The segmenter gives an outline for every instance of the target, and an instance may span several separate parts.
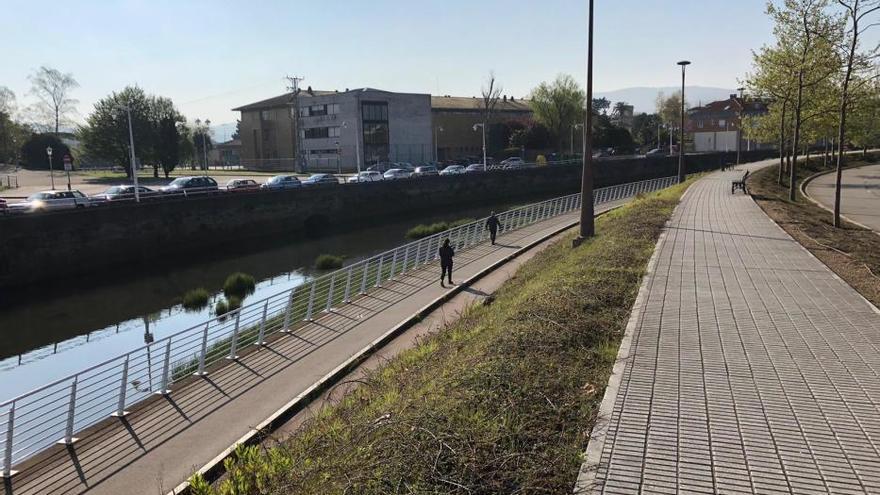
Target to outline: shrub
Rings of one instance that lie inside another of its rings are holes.
[[[240,301],[255,291],[255,281],[254,277],[248,274],[237,272],[228,276],[224,283],[223,290],[225,297],[231,300],[232,297],[236,297]]]
[[[342,267],[344,257],[328,254],[322,254],[316,258],[315,264],[315,268],[321,270],[337,269]]]
[[[225,299],[220,299],[215,303],[214,311],[217,316],[222,318],[229,311],[229,307]]]
[[[453,221],[443,221],[430,224],[421,224],[409,229],[405,235],[407,239],[415,240],[423,238],[463,225],[476,221],[470,217]]]
[[[242,300],[235,296],[229,296],[227,301],[228,311],[232,312],[240,308],[242,304]]]
[[[207,307],[210,295],[206,289],[202,288],[197,288],[187,292],[184,294],[182,303],[184,308],[188,311],[197,311]]]

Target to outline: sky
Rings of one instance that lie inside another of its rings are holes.
[[[396,91],[475,96],[492,70],[508,95],[524,98],[535,85],[565,72],[581,81],[585,80],[587,0],[337,0],[333,1],[299,0],[202,1],[198,0],[64,0],[0,0],[5,20],[0,35],[3,56],[0,65],[0,85],[15,91],[20,108],[34,101],[27,76],[43,64],[72,74],[80,85],[72,95],[80,101],[74,120],[82,122],[98,99],[135,83],[150,93],[170,97],[189,119],[209,119],[215,123],[234,122],[238,115],[231,108],[284,93],[287,75],[304,77],[303,85],[326,90],[367,87]],[[594,86],[597,92],[636,86],[669,86],[679,84],[680,73],[675,61],[689,59],[688,85],[734,88],[751,66],[751,50],[771,41],[771,24],[764,14],[764,0],[596,0]]]

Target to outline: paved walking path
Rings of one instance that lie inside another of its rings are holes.
[[[849,219],[880,233],[880,164],[850,169],[842,170],[841,207],[841,213]],[[834,206],[834,196],[836,177],[835,173],[829,173],[816,178],[807,185],[806,191],[809,196],[831,210]]]
[[[166,493],[245,434],[337,366],[389,330],[450,290],[439,287],[439,267],[431,266],[407,274],[315,321],[297,329],[294,335],[282,336],[225,367],[212,372],[205,378],[178,385],[167,398],[154,401],[148,407],[134,411],[123,420],[112,419],[68,448],[58,446],[48,455],[17,469],[22,471],[13,479],[12,494],[90,493],[95,494],[143,493],[152,495]],[[496,246],[482,245],[457,253],[454,277],[456,281],[466,280],[526,246],[578,221],[577,212],[500,235]],[[609,209],[613,204],[604,204],[600,209]]]
[[[612,382],[619,379],[619,388],[606,394],[605,413],[594,431],[579,486],[586,493],[880,493],[880,314],[853,290],[779,228],[747,195],[730,193],[730,181],[742,172],[716,173],[695,183],[683,199],[658,245],[631,323]]]

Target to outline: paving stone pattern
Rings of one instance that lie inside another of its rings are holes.
[[[854,291],[774,224],[748,196],[730,194],[730,181],[742,171],[713,175],[694,184],[675,212],[659,249],[655,271],[649,276],[647,296],[633,338],[595,478],[595,493],[880,493],[880,314]]]

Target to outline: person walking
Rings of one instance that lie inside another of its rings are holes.
[[[484,227],[489,230],[490,234],[491,244],[495,245],[498,228],[502,226],[501,225],[493,210],[488,218]]]
[[[441,287],[445,287],[444,282],[444,278],[448,278],[449,285],[454,285],[452,279],[453,259],[454,251],[450,244],[450,241],[447,237],[444,241],[438,252],[440,258],[441,270],[441,278],[440,276]]]

